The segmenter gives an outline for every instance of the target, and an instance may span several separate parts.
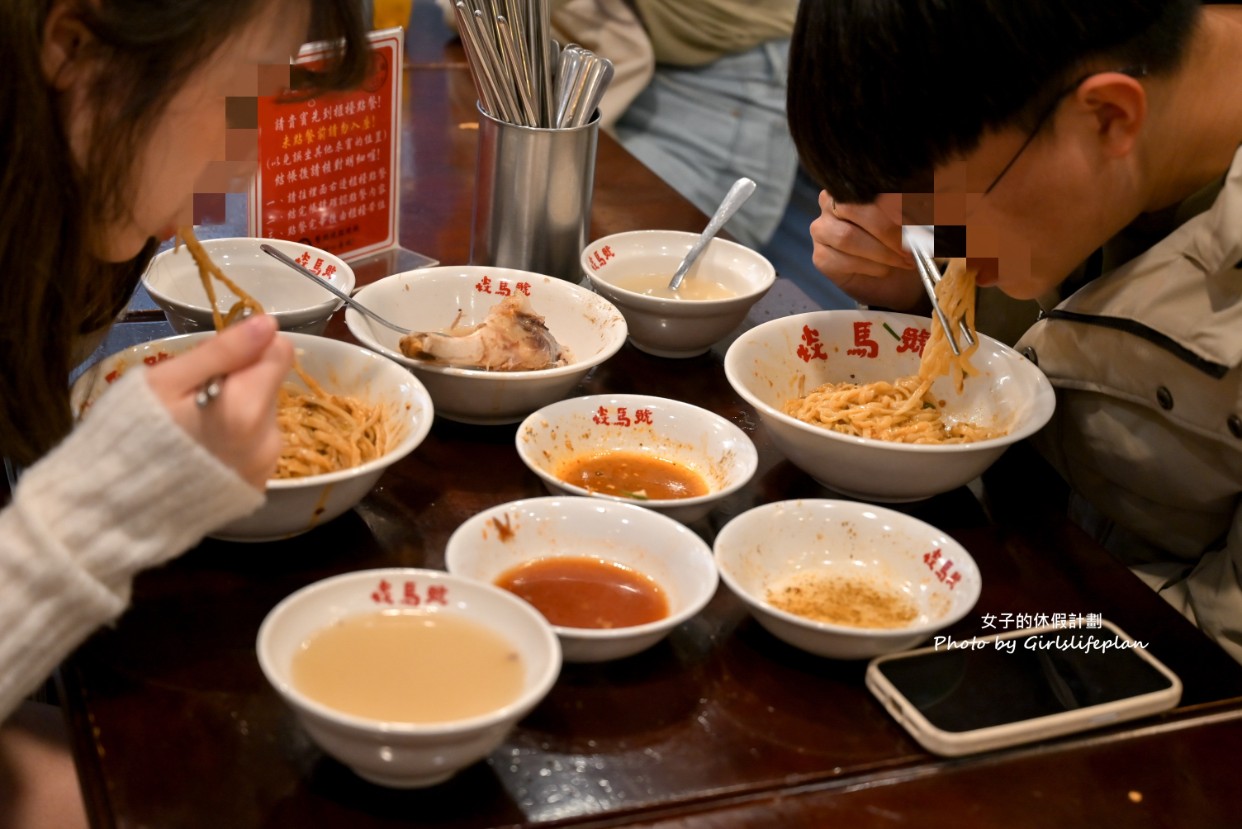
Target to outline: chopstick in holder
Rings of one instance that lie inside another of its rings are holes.
[[[521,118],[522,109],[518,103],[512,84],[506,79],[505,66],[500,56],[495,39],[489,30],[484,14],[481,10],[474,10],[472,15],[475,37],[485,58],[484,63],[491,66],[500,99],[505,109],[503,120],[517,124],[522,123]]]
[[[527,126],[534,127],[539,125],[539,120],[536,112],[525,55],[525,46],[519,32],[504,15],[497,15],[495,22],[501,54],[507,64],[520,110],[525,119],[523,123]]]
[[[550,15],[549,0],[531,0],[530,13],[526,18],[526,29],[532,76],[535,94],[539,109],[540,127],[553,127],[554,103],[552,74],[555,64],[553,49],[554,42],[550,34]]]
[[[550,36],[550,0],[453,0],[454,11],[481,106],[492,117],[521,126],[553,129],[583,126],[589,122],[614,74],[611,62],[571,43],[563,49]]]
[[[467,56],[467,64],[478,95],[486,112],[493,117],[507,120],[508,116],[490,66],[482,54],[482,47],[479,43],[473,23],[473,17],[464,0],[457,0],[454,6],[463,47]]]

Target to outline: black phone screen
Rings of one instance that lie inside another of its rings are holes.
[[[1173,682],[1134,651],[1134,643],[1111,630],[1079,628],[977,642],[979,646],[937,650],[879,662],[876,667],[929,722],[945,732],[963,732],[1061,713],[1168,689]]]

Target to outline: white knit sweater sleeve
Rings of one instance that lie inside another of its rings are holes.
[[[192,439],[174,421],[147,384],[145,371],[130,371],[94,404],[88,416],[60,445],[22,475],[9,506],[0,513],[0,721],[52,672],[57,664],[98,627],[118,617],[128,604],[132,578],[141,570],[161,563],[195,545],[209,530],[256,510],[264,496]]]

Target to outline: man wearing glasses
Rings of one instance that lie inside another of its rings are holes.
[[[792,42],[788,116],[803,163],[822,185],[821,216],[811,227],[817,268],[861,303],[922,312],[927,302],[901,240],[901,223],[937,225],[937,256],[967,256],[978,272],[981,329],[1013,342],[1040,365],[1058,390],[1058,412],[1037,443],[1072,488],[1071,514],[1242,662],[1242,176],[1242,7],[1202,5],[1198,0],[803,0]]]

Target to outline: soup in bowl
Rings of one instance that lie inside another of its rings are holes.
[[[531,606],[499,587],[436,570],[389,568],[346,573],[311,584],[283,599],[264,619],[257,637],[257,656],[263,673],[317,745],[369,781],[394,788],[419,788],[434,785],[487,756],[505,737],[512,727],[544,698],[560,673],[561,651],[552,627]]]

